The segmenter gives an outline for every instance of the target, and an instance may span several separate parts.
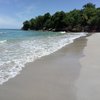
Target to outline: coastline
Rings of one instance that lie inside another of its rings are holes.
[[[2,45],[1,44],[1,48],[4,48],[3,46],[7,46],[5,48],[8,47],[6,53],[5,49],[1,51],[2,53],[0,54],[2,59],[6,57],[7,59],[11,59],[10,60],[7,64],[8,67],[5,68],[8,70],[3,69],[6,67],[3,67],[2,67],[0,75],[1,75],[0,78],[0,85],[4,83],[5,82],[7,82],[10,78],[14,78],[15,76],[19,74],[25,65],[26,63],[35,61],[35,60],[47,55],[51,55],[50,54],[55,52],[62,48],[63,47],[71,43],[73,43],[73,41],[77,38],[81,37],[82,36],[86,36],[87,33],[70,33],[62,35],[62,33],[54,33],[50,32],[49,34],[49,32],[45,33],[44,31],[44,33],[38,32],[34,32],[35,36],[33,35],[33,38],[30,37],[30,35],[29,36],[29,39],[28,36],[26,40],[26,36],[29,34],[32,34],[34,33],[32,32],[24,33],[24,31],[17,31],[20,32],[18,33],[23,35],[21,40],[20,42],[18,41],[14,42],[16,41],[10,41],[9,43],[9,40],[3,39],[7,41],[0,41]],[[39,35],[40,33],[40,38],[38,39],[37,35]],[[12,46],[16,47],[16,49],[12,48],[8,48],[10,47],[14,47]],[[25,36],[25,40],[23,42],[23,40]],[[0,63],[4,62],[5,63],[7,62],[3,61]],[[11,35],[9,36],[13,38],[12,36]],[[2,54],[4,55],[6,56],[2,56]],[[5,66],[7,65],[2,64]],[[16,33],[16,31],[13,32]],[[48,34],[47,35],[47,36],[44,35]],[[51,35],[55,34],[54,35],[54,36]],[[8,56],[11,55],[13,56]],[[16,40],[15,38],[14,40]],[[9,34],[9,31],[8,32]],[[58,34],[60,35],[57,35]],[[3,44],[4,42],[4,45]],[[5,45],[6,44],[8,45]],[[2,52],[3,51],[5,52]]]
[[[82,37],[75,40],[74,43],[68,45],[64,47],[56,52],[52,54],[41,58],[35,61],[36,62],[29,63],[25,66],[28,66],[24,68],[21,73],[14,78],[9,80],[9,81],[0,86],[0,99],[5,100],[28,100],[26,99],[33,100],[55,100],[65,100],[65,98],[68,98],[70,100],[77,100],[76,93],[76,88],[74,85],[75,81],[79,78],[81,66],[79,60],[82,56],[83,58],[83,52],[85,45],[86,47],[87,39],[84,38],[86,37]]]

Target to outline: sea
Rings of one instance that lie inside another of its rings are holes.
[[[52,32],[34,31],[26,31],[15,29],[0,29],[0,85],[1,85],[5,82],[7,82],[10,78],[14,78],[16,75],[20,74],[22,69],[24,68],[26,63],[32,62],[39,58],[50,54],[55,52],[65,46],[71,43],[73,43],[74,39],[81,37],[86,35],[87,34],[83,32],[79,33],[74,33],[56,32]]]

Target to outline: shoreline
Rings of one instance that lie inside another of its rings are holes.
[[[20,29],[20,30],[27,31],[37,31],[50,32],[60,32],[73,33],[77,33],[81,32],[88,33],[100,33],[100,31],[71,31],[61,30],[57,31],[47,30],[29,30],[31,29],[27,30]]]
[[[76,93],[76,89],[74,85],[75,82],[78,78],[80,74],[80,70],[81,66],[79,62],[79,59],[84,56],[83,53],[84,48],[86,45],[87,41],[86,37],[81,37],[75,40],[74,39],[74,43],[67,45],[61,49],[50,55],[46,56],[43,57],[31,63],[26,64],[26,66],[21,72],[21,73],[14,78],[10,79],[9,81],[0,86],[0,99],[5,100],[28,100],[26,99],[33,100],[55,100],[65,100],[65,98],[69,98],[69,100],[77,100]]]
[[[61,41],[60,39],[56,41],[58,42],[55,43],[58,43],[54,45],[56,46],[52,45],[51,44],[51,49],[47,48],[47,51],[44,47],[44,51],[40,50],[43,52],[38,55],[38,52],[36,57],[38,58],[34,58],[35,53],[34,55],[34,52],[32,55],[34,56],[30,56],[31,59],[27,60],[28,59],[24,60],[24,63],[22,62],[22,67],[21,65],[20,67],[21,63],[20,64],[18,63],[19,68],[17,70],[17,67],[13,67],[15,68],[12,67],[12,70],[11,74],[7,75],[9,76],[5,78],[5,77],[1,79],[0,84],[1,85],[6,82],[10,79],[16,77],[22,70],[25,66],[25,64],[32,62],[34,62],[36,60],[41,58],[42,57],[47,56],[51,54],[56,52],[61,49],[67,45],[68,45],[74,42],[74,40],[83,36],[86,36],[87,33],[76,33],[76,35],[75,35],[71,33],[69,34],[71,35],[67,34],[63,34],[65,35],[63,39]],[[22,61],[23,61],[24,58],[22,56]],[[16,72],[14,71],[13,70],[16,70]],[[29,56],[26,57],[28,58]],[[32,48],[34,49],[36,48]],[[31,50],[33,51],[35,50]],[[34,42],[33,43],[34,45]],[[30,53],[30,50],[29,51]]]

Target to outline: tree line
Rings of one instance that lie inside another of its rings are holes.
[[[59,11],[52,15],[49,13],[47,13],[43,15],[41,15],[35,18],[30,19],[32,20],[26,20],[24,23],[23,21],[23,25],[22,29],[25,30],[40,30],[55,31],[64,31],[79,32],[84,31],[89,32],[100,31],[100,8],[96,8],[95,4],[91,3],[89,3],[85,4],[82,8],[82,9],[79,10],[75,9],[69,12]]]

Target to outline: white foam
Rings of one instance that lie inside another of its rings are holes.
[[[64,34],[66,33],[66,31],[62,31],[59,33]]]
[[[0,44],[7,42],[7,40],[2,40],[1,42],[0,40]]]
[[[25,64],[29,62],[31,62],[39,58],[50,54],[60,49],[66,45],[72,43],[74,39],[78,38],[82,36],[85,36],[85,33],[78,33],[75,35],[69,35],[65,34],[60,36],[55,36],[51,38],[50,37],[46,37],[33,40],[26,40],[19,42],[15,43],[17,44],[12,43],[7,46],[8,45],[3,45],[2,47],[4,50],[3,49],[0,55],[3,58],[0,58],[0,84],[2,84],[7,81],[11,78],[15,77],[18,73],[19,74],[23,67],[25,67]]]

